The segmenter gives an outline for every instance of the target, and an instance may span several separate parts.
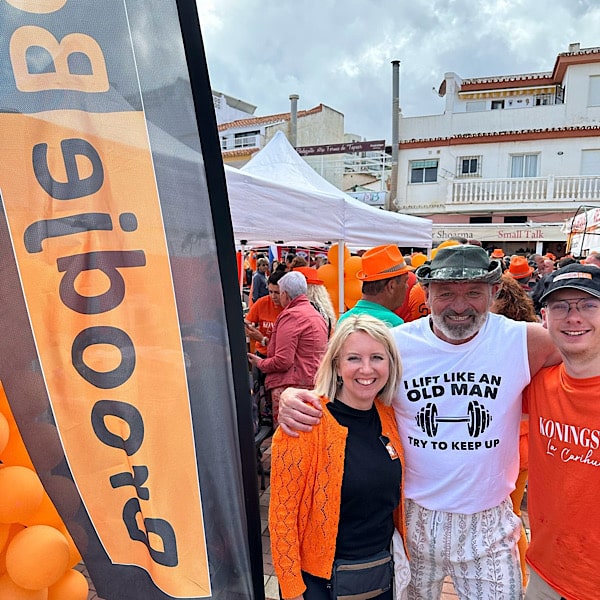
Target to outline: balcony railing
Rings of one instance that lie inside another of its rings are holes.
[[[234,138],[232,137],[225,137],[221,138],[221,151],[235,150],[245,148],[262,148],[262,139],[260,134],[251,134],[253,135],[242,136]]]
[[[600,200],[600,176],[547,176],[549,177],[523,178],[455,180],[451,186],[450,203],[455,205],[468,204],[489,204],[559,202],[571,202],[596,201]]]

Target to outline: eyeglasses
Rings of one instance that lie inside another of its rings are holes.
[[[561,300],[549,302],[545,305],[550,314],[554,317],[562,319],[567,317],[572,307],[575,307],[580,314],[587,317],[593,317],[600,309],[600,300],[592,298],[582,298],[575,300]]]

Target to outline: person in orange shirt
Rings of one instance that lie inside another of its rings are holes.
[[[532,300],[511,273],[505,272],[501,278],[501,284],[491,308],[491,312],[503,315],[508,318],[518,321],[539,322]],[[527,483],[528,473],[528,454],[529,422],[528,415],[523,415],[520,423],[519,442],[519,473],[515,485],[515,489],[511,494],[514,513],[522,520],[521,507]],[[524,524],[521,529],[521,534],[518,544],[522,576],[524,587],[527,583],[528,575],[525,557],[529,542]]]
[[[275,321],[283,309],[280,300],[280,295],[278,282],[285,273],[283,270],[271,274],[268,279],[268,295],[260,298],[250,307],[245,319],[245,329],[247,337],[251,340],[255,354],[261,358],[267,358],[267,345],[272,333]],[[258,402],[258,406],[264,416],[271,418],[272,410],[270,395],[265,386],[265,375],[258,367],[252,366],[253,393]]]
[[[269,524],[273,561],[283,599],[328,600],[342,596],[391,600],[394,574],[389,549],[395,531],[404,534],[402,491],[403,454],[391,402],[399,385],[401,374],[400,358],[387,326],[379,320],[364,313],[347,318],[337,326],[316,376],[315,391],[321,397],[325,407],[322,426],[299,438],[290,437],[278,429],[273,439]],[[366,568],[368,564],[383,563],[379,567],[355,579],[344,591],[335,589],[339,562],[350,559]],[[408,585],[409,571],[406,567],[403,585]],[[394,557],[399,568],[395,546]]]
[[[600,589],[600,571],[598,567],[598,542],[600,538],[600,517],[598,511],[600,452],[600,311],[600,269],[595,266],[574,263],[555,271],[544,280],[541,298],[543,324],[562,355],[563,363],[540,370],[524,391],[524,406],[530,416],[528,505],[531,533],[531,539],[526,559],[531,569],[525,600],[597,600]]]

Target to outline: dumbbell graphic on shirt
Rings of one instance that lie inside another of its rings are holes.
[[[466,415],[458,416],[439,416],[437,406],[433,403],[428,403],[426,406],[422,407],[415,417],[417,424],[421,429],[425,433],[430,437],[436,437],[439,423],[463,422],[467,423],[468,432],[471,437],[477,437],[483,433],[487,428],[492,420],[492,415],[486,410],[484,406],[474,400],[469,402]]]

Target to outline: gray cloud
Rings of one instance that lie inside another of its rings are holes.
[[[595,0],[428,0],[399,1],[395,0],[310,0],[304,3],[264,0],[197,0],[212,86],[218,90],[257,105],[257,116],[289,111],[289,93],[299,93],[299,108],[306,109],[323,103],[345,114],[346,130],[374,139],[391,139],[391,60],[401,60],[401,107],[405,116],[442,113],[444,102],[435,93],[446,72],[453,71],[465,78],[552,70],[557,54],[566,51],[570,42],[580,42],[582,47],[600,46],[600,9]]]

